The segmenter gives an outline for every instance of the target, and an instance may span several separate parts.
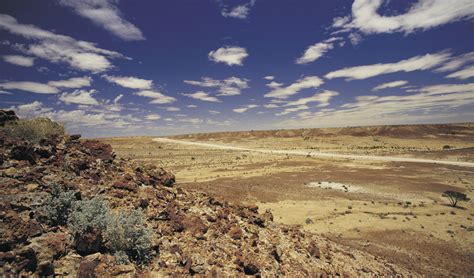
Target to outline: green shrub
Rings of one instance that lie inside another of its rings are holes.
[[[0,127],[1,131],[7,135],[10,139],[17,140],[24,140],[28,141],[32,143],[39,143],[43,139],[48,139],[65,135],[65,129],[63,125],[57,123],[45,118],[34,118],[32,119],[22,119],[15,121],[8,122],[5,126]]]
[[[152,233],[150,229],[146,228],[143,213],[137,210],[133,210],[131,211],[122,211],[117,214],[110,215],[107,219],[107,227],[104,236],[107,248],[116,255],[116,258],[123,258],[124,252],[128,257],[129,259],[138,263],[146,263],[150,261],[152,257],[152,250],[151,243]]]
[[[76,202],[75,192],[71,191],[63,191],[61,187],[56,184],[52,184],[52,191],[50,196],[49,196],[44,209],[46,213],[49,224],[54,226],[59,225],[66,225],[73,206],[74,202]]]

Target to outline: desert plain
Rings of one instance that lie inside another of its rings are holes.
[[[172,171],[176,176],[177,183],[190,190],[202,191],[231,202],[258,205],[260,212],[271,211],[275,221],[285,224],[298,226],[307,231],[323,235],[335,242],[367,252],[410,270],[414,275],[431,276],[474,276],[474,201],[461,202],[457,208],[451,207],[442,193],[449,190],[462,192],[471,197],[474,187],[474,124],[467,124],[387,126],[207,133],[162,137],[133,137],[100,139],[106,143],[111,144],[119,158],[128,159],[147,164],[157,164]]]

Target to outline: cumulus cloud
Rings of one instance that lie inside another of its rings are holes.
[[[324,55],[329,50],[334,48],[334,42],[343,39],[339,37],[333,37],[331,38],[326,40],[322,42],[314,44],[308,47],[300,58],[299,57],[296,61],[297,64],[306,64],[314,61],[318,59]]]
[[[381,90],[387,88],[389,88],[400,87],[405,85],[409,82],[404,80],[400,80],[398,81],[394,81],[381,84],[373,88],[372,91],[376,91]]]
[[[250,104],[243,107],[234,109],[232,110],[236,113],[241,113],[239,114],[247,112],[250,108],[251,109],[259,107],[259,105],[254,104]]]
[[[61,88],[76,88],[87,87],[91,85],[92,79],[93,78],[87,77],[74,77],[76,78],[72,78],[65,80],[50,81],[49,80],[48,85]]]
[[[25,56],[17,55],[4,55],[3,58],[5,62],[16,65],[25,67],[29,67],[33,66],[34,62],[34,58]]]
[[[150,89],[153,85],[153,81],[129,76],[115,76],[103,75],[102,77],[106,79],[108,81],[119,85],[123,87],[134,89]]]
[[[416,56],[409,59],[393,63],[368,65],[345,68],[331,72],[324,76],[328,79],[344,77],[348,80],[359,79],[364,79],[380,75],[403,71],[404,72],[410,72],[420,70],[427,70],[439,66],[450,58],[450,54],[446,52],[438,52],[438,53]]]
[[[182,94],[182,95],[195,99],[202,100],[200,101],[217,102],[221,102],[220,100],[215,97],[208,94],[208,93],[201,91],[199,91],[194,93]]]
[[[217,63],[221,62],[226,64],[230,66],[237,65],[243,65],[243,60],[247,57],[249,56],[245,48],[236,46],[224,46],[214,51],[210,51],[208,55],[208,58],[212,61]]]
[[[42,94],[55,94],[59,93],[59,91],[56,87],[41,83],[25,81],[21,81],[17,82],[10,82],[0,83],[0,88],[14,90],[18,90],[35,93]]]
[[[74,92],[70,93],[62,93],[59,98],[62,101],[67,104],[91,105],[98,105],[99,103],[92,95],[97,92],[97,91],[93,89],[88,91],[86,90],[75,90]]]
[[[203,77],[200,81],[188,80],[184,80],[184,83],[196,86],[208,88],[212,88],[213,87],[218,88],[218,96],[231,96],[240,95],[242,90],[248,88],[248,79],[243,79],[235,77],[230,77],[222,80],[218,80],[207,77]]]
[[[266,76],[263,78],[270,81],[276,79],[274,78],[276,77],[272,76],[268,75],[270,76]]]
[[[469,78],[474,77],[474,65],[471,65],[459,71],[457,71],[446,76],[448,78],[454,78],[464,80]]]
[[[275,86],[272,91],[264,95],[264,97],[268,97],[281,99],[285,99],[292,95],[299,93],[301,90],[308,89],[312,88],[313,89],[317,88],[325,82],[316,76],[308,76],[298,80],[292,84],[286,87]]]
[[[129,41],[143,40],[145,39],[141,31],[135,25],[124,19],[122,14],[116,5],[117,5],[118,1],[112,0],[60,0],[59,3],[65,6],[71,7],[77,14],[90,20],[95,24],[105,29],[120,38]]]
[[[118,58],[125,58],[123,55],[117,52],[99,48],[94,44],[89,42],[77,40],[71,37],[57,34],[50,31],[44,30],[34,25],[20,24],[14,17],[0,13],[0,29],[4,29],[15,35],[23,36],[26,39],[35,41],[35,43],[27,45],[20,44],[16,44],[15,48],[27,54],[35,56],[49,61],[55,63],[65,63],[75,69],[83,71],[102,72],[114,68],[109,59]]]
[[[145,90],[135,93],[135,95],[146,97],[153,99],[149,102],[152,104],[161,104],[172,103],[176,101],[176,98],[169,96],[167,96],[159,92],[148,90]]]
[[[160,115],[156,114],[150,114],[146,116],[145,115],[145,119],[150,120],[158,120],[162,117]]]
[[[336,18],[333,23],[333,27],[348,31],[352,29],[356,29],[366,34],[381,33],[403,32],[407,34],[415,32],[417,30],[425,30],[449,23],[465,19],[470,19],[474,17],[474,2],[471,0],[459,0],[455,1],[437,0],[420,0],[409,8],[405,13],[393,16],[384,16],[379,13],[383,4],[389,2],[386,0],[355,0],[352,6],[352,15],[349,17]]]

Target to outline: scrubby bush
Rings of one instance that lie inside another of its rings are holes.
[[[25,140],[32,143],[39,143],[43,139],[48,139],[63,136],[65,132],[64,126],[60,124],[45,118],[34,118],[32,119],[22,119],[15,121],[7,122],[4,126],[0,127],[1,131],[9,137],[14,140]]]
[[[107,202],[100,197],[96,197],[85,201],[78,201],[74,203],[73,210],[69,218],[69,226],[76,242],[82,238],[87,232],[93,229],[101,233],[104,245],[109,251],[115,255],[117,263],[122,264],[131,261],[142,264],[148,263],[151,259],[153,255],[151,244],[152,232],[145,225],[144,215],[139,210],[125,211],[121,211],[117,213],[111,212]]]
[[[110,215],[107,220],[107,227],[104,234],[104,238],[106,242],[106,247],[115,254],[118,260],[123,259],[123,255],[125,252],[129,259],[139,263],[145,263],[149,262],[152,256],[152,233],[150,229],[146,228],[143,213],[137,210],[133,210],[131,211],[122,211],[117,214]]]
[[[66,225],[73,206],[74,202],[76,202],[75,192],[71,191],[64,191],[60,186],[56,184],[51,184],[52,191],[46,202],[44,209],[49,223],[54,226],[59,225]]]
[[[105,231],[107,224],[106,220],[110,213],[109,207],[106,201],[101,197],[95,197],[89,200],[78,201],[74,203],[72,212],[69,218],[68,226],[75,237],[81,236],[89,229],[93,228],[99,231]]]

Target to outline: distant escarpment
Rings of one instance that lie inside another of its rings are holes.
[[[259,213],[258,207],[231,203],[197,192],[184,191],[176,184],[174,175],[156,165],[143,165],[115,157],[111,146],[92,140],[82,140],[79,135],[66,135],[61,126],[46,119],[21,120],[11,112],[0,111],[1,124],[0,133],[0,276],[30,276],[101,277],[106,276],[141,277],[202,274],[234,277],[243,275],[305,277],[336,276],[369,276],[408,275],[407,271],[370,255],[335,243],[321,236],[304,232],[297,228],[275,224],[271,212]]]

